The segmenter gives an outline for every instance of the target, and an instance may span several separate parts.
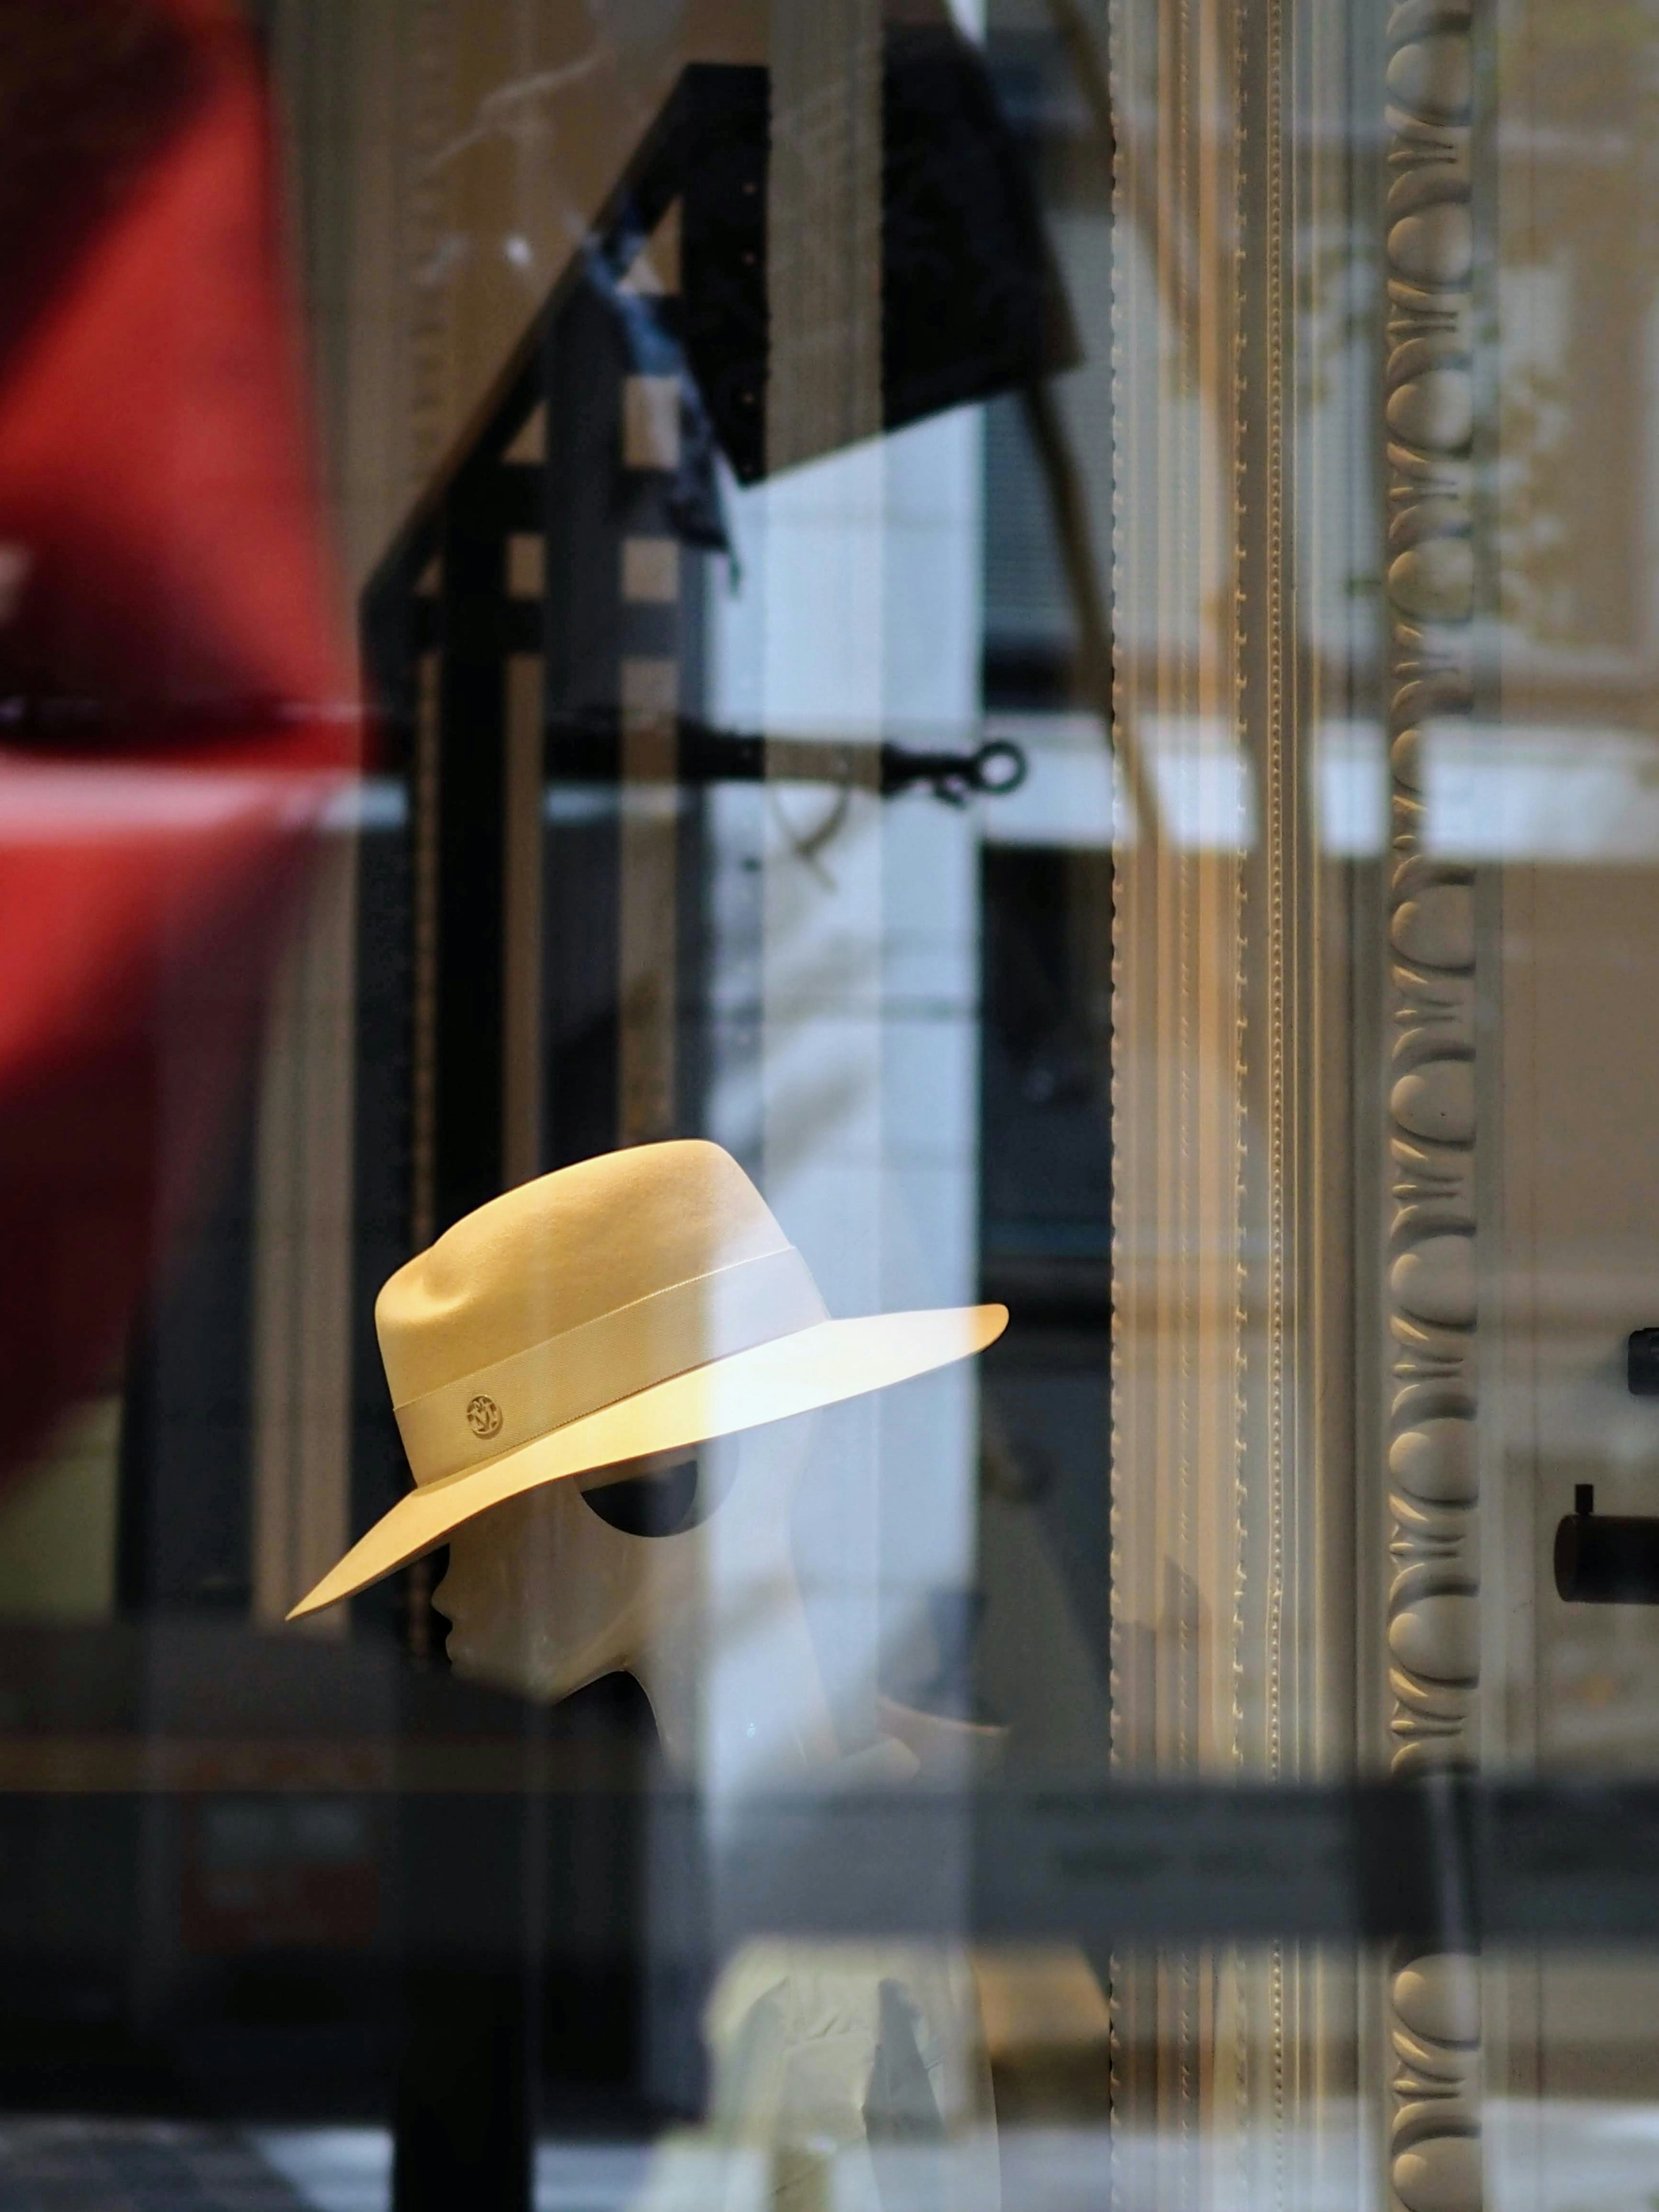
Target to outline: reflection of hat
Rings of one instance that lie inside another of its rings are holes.
[[[555,1480],[746,1429],[899,1382],[984,1349],[1006,1325],[1006,1309],[993,1305],[831,1320],[806,1267],[742,1170],[718,1145],[688,1139],[632,1148],[580,1163],[510,1191],[463,1219],[388,1279],[376,1304],[376,1324],[389,1384],[416,1485],[295,1607],[291,1618],[346,1597],[436,1545],[463,1522],[510,1497]]]

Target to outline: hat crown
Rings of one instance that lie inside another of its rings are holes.
[[[457,1223],[388,1279],[375,1304],[376,1328],[392,1401],[400,1405],[678,1284],[790,1247],[774,1217],[743,1169],[718,1144],[688,1139],[626,1149],[566,1167],[507,1192]]]

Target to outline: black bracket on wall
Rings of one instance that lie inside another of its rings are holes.
[[[1659,1517],[1596,1515],[1592,1484],[1576,1485],[1574,1510],[1558,1523],[1553,1548],[1554,1577],[1558,1594],[1565,1602],[1659,1604]],[[1626,1343],[1626,1381],[1631,1395],[1659,1398],[1659,1328],[1643,1328],[1631,1332]]]
[[[1575,1486],[1575,1510],[1559,1522],[1554,1541],[1553,1564],[1557,1594],[1568,1602],[1659,1604],[1659,1517],[1598,1515],[1595,1513],[1593,1485]]]
[[[1626,1343],[1626,1380],[1631,1395],[1641,1397],[1659,1397],[1659,1328],[1645,1327],[1632,1331]]]

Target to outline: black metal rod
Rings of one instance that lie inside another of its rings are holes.
[[[677,721],[678,743],[672,767],[677,781],[690,785],[783,779],[873,788],[887,798],[921,786],[948,802],[961,805],[971,795],[1000,796],[1018,788],[1030,773],[1024,749],[1007,738],[992,738],[970,750],[914,750],[896,743],[808,738],[769,738],[762,733],[724,730],[683,715]],[[620,768],[621,716],[615,710],[586,710],[548,716],[548,780],[559,783],[605,783],[617,781]]]

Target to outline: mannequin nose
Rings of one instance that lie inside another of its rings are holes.
[[[452,1584],[455,1578],[452,1562],[447,1562],[443,1574],[431,1591],[429,1602],[433,1609],[440,1613],[454,1626],[456,1617],[454,1607],[456,1601]]]

